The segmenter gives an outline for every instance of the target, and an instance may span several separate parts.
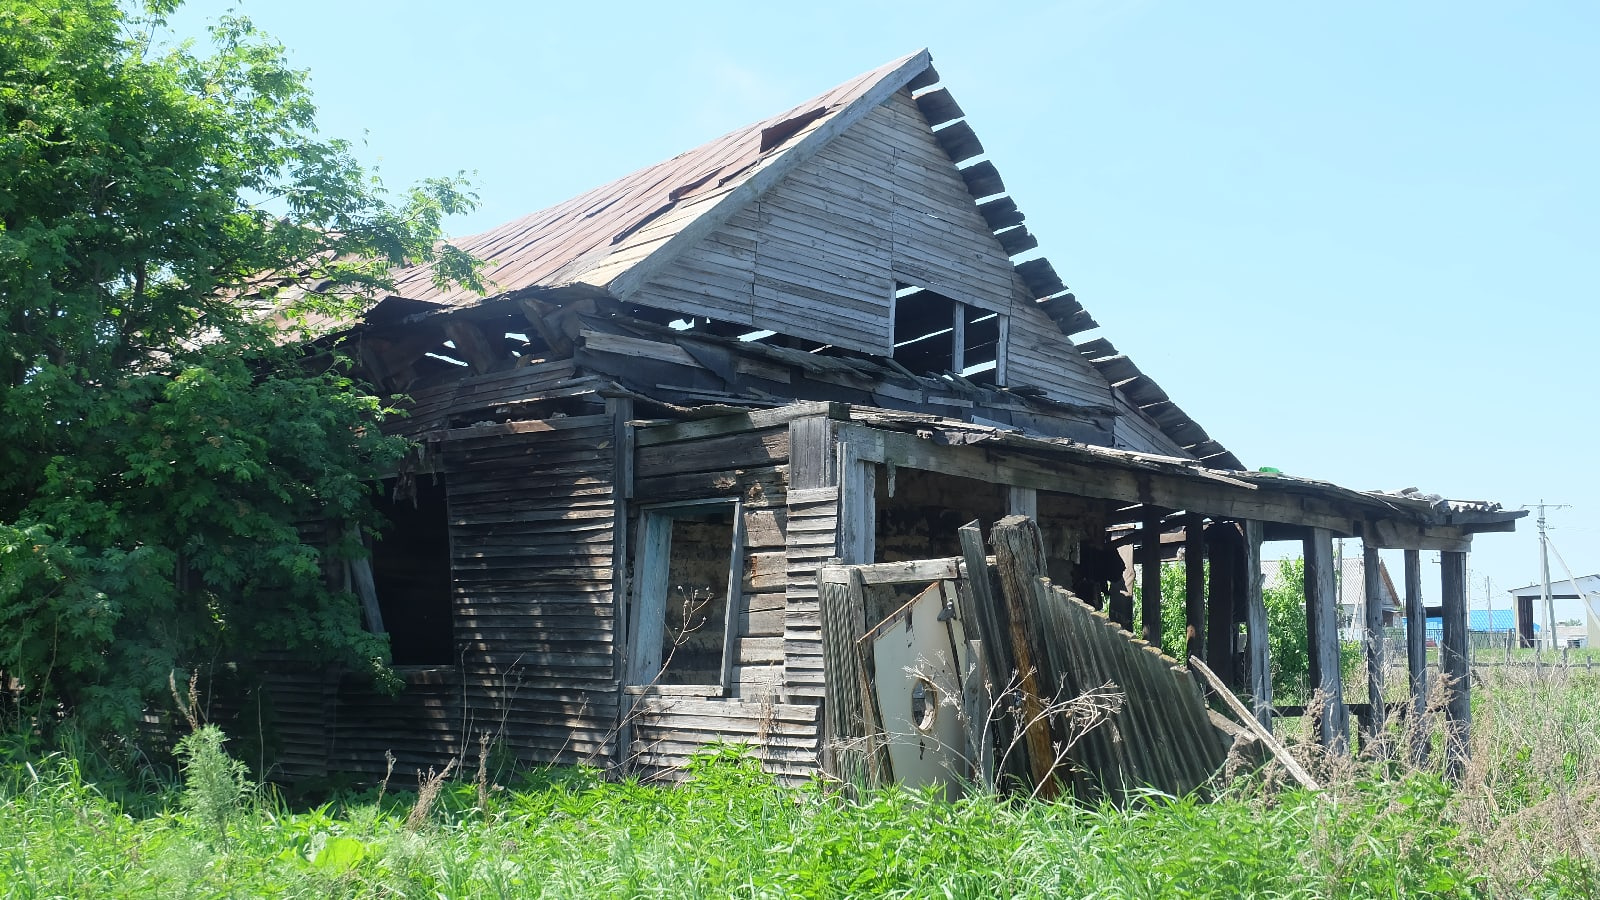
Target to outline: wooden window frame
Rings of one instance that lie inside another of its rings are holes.
[[[897,342],[901,337],[894,328],[902,291],[913,289],[934,293],[951,301],[952,307],[950,371],[964,376],[966,365],[966,321],[969,311],[994,314],[997,318],[997,340],[995,354],[994,387],[1004,387],[1007,383],[1007,363],[1009,336],[1009,313],[985,306],[969,303],[915,283],[897,282],[889,297],[889,313],[890,333],[888,357],[893,358]]]
[[[738,498],[712,498],[644,505],[639,510],[633,597],[633,637],[625,691],[630,694],[697,696],[727,696],[733,681],[733,668],[736,657],[745,552],[742,500]],[[670,591],[671,540],[672,522],[680,515],[688,515],[715,506],[732,506],[732,532],[725,603],[722,663],[718,681],[713,684],[654,684],[662,674],[662,648],[665,638],[666,605]]]

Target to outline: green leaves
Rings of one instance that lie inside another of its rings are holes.
[[[160,45],[161,22],[178,4],[151,0],[135,11],[110,0],[0,0],[0,361],[0,547],[0,619],[16,637],[0,643],[0,671],[23,682],[29,710],[64,708],[92,733],[128,732],[144,703],[165,693],[168,675],[213,659],[248,654],[254,644],[310,648],[361,664],[385,655],[381,641],[363,633],[354,601],[326,581],[322,540],[301,527],[324,518],[365,524],[371,517],[364,487],[406,449],[381,435],[382,406],[349,378],[340,359],[309,369],[300,358],[293,321],[347,321],[385,287],[394,263],[440,259],[442,274],[476,286],[477,262],[440,242],[443,217],[471,208],[476,199],[462,177],[432,179],[395,198],[354,160],[347,143],[319,136],[305,72],[289,66],[284,50],[241,16],[218,20],[209,52]]]

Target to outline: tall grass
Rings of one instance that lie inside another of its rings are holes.
[[[849,798],[818,786],[783,788],[734,748],[713,748],[698,759],[682,787],[610,782],[585,769],[540,770],[503,789],[446,781],[430,799],[389,791],[344,796],[314,809],[290,810],[274,795],[240,781],[216,734],[186,744],[184,782],[172,784],[153,812],[138,812],[100,792],[70,757],[12,755],[0,773],[0,894],[9,897],[1233,897],[1596,897],[1600,892],[1594,845],[1600,752],[1600,681],[1574,672],[1564,681],[1507,680],[1479,691],[1474,761],[1456,788],[1430,772],[1376,759],[1321,765],[1331,785],[1317,793],[1282,789],[1267,775],[1248,775],[1222,788],[1214,802],[1154,796],[1124,809],[974,796],[954,803],[894,787]]]

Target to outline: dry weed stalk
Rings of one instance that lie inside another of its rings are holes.
[[[410,832],[416,832],[427,819],[448,776],[456,768],[456,760],[452,757],[442,770],[436,771],[431,765],[425,777],[418,769],[418,791],[416,800],[405,822],[405,829]]]

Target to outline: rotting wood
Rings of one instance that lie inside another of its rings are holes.
[[[1382,566],[1378,548],[1363,543],[1363,598],[1362,609],[1364,629],[1363,642],[1369,708],[1371,713],[1366,721],[1366,740],[1372,742],[1381,740],[1386,717],[1384,696],[1385,676],[1389,661],[1383,617]]]
[[[1161,510],[1147,507],[1143,516],[1138,554],[1140,570],[1140,630],[1142,638],[1149,643],[1160,646],[1162,639],[1161,553],[1160,549],[1163,529]]]
[[[1332,537],[1326,529],[1313,527],[1311,537],[1303,544],[1309,647],[1316,675],[1311,687],[1322,695],[1323,711],[1317,723],[1319,743],[1336,752],[1344,752],[1348,747],[1348,713],[1344,698],[1340,663],[1337,620],[1338,598],[1335,588]]]
[[[1025,517],[1009,516],[1000,520],[991,531],[991,542],[995,549],[996,565],[1007,615],[1008,633],[1002,639],[1009,640],[1017,675],[1017,689],[1020,695],[1023,733],[1022,745],[1032,782],[1040,796],[1051,798],[1058,794],[1049,720],[1045,717],[1044,707],[1054,696],[1054,690],[1045,693],[1040,686],[1057,687],[1046,680],[1051,676],[1043,668],[1047,663],[1035,642],[1040,632],[1028,611],[1028,599],[1033,593],[1028,579],[1043,570],[1043,554],[1036,528],[1023,528],[1022,523],[1033,524]]]
[[[1243,523],[1245,556],[1243,594],[1246,624],[1246,663],[1249,690],[1253,700],[1255,716],[1262,729],[1271,732],[1273,696],[1268,617],[1263,592],[1264,575],[1261,564],[1261,549],[1264,529],[1261,522],[1248,521]]]
[[[1459,777],[1468,756],[1471,714],[1467,622],[1466,553],[1446,551],[1440,554],[1442,620],[1443,630],[1440,648],[1441,678],[1444,682],[1447,767],[1451,777]]]
[[[1186,519],[1184,532],[1186,653],[1188,657],[1204,656],[1205,652],[1205,568],[1204,515],[1192,514]]]
[[[1426,655],[1426,629],[1422,598],[1420,550],[1409,549],[1404,551],[1403,564],[1404,595],[1410,700],[1409,708],[1411,719],[1408,729],[1411,735],[1411,762],[1419,767],[1426,762],[1429,748],[1427,741],[1421,739],[1428,705],[1429,677]]]

